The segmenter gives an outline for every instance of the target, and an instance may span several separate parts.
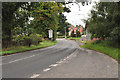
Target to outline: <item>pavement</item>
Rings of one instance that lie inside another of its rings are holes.
[[[50,70],[47,71],[40,74],[41,75],[37,78],[118,78],[118,62],[110,57],[102,53],[91,50],[86,49],[79,47],[73,54],[69,59],[69,57],[64,59],[62,62],[57,64],[57,66],[51,67]]]

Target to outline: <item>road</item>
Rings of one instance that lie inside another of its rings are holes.
[[[118,65],[117,61],[116,61],[110,57],[102,53],[97,52],[92,50],[82,48],[77,45],[81,43],[70,40],[58,39],[58,43],[54,46],[53,46],[46,48],[30,51],[16,54],[5,56],[2,59],[2,65],[3,75],[2,73],[3,78],[117,78],[118,76]]]
[[[102,53],[91,50],[80,48],[78,48],[73,54],[72,52],[73,56],[73,57],[69,59],[64,60],[63,62],[54,67],[50,67],[50,70],[42,73],[37,77],[39,78],[107,78],[110,80],[118,80],[117,77],[118,79],[118,65],[117,61],[116,61],[110,57]],[[112,78],[112,79],[110,79],[109,78]],[[113,79],[114,78],[115,78],[117,79]],[[94,79],[96,80],[98,79]]]
[[[5,78],[29,78],[33,75],[35,74],[39,74],[45,69],[51,65],[56,63],[57,61],[61,61],[60,60],[74,52],[77,48],[78,46],[74,41],[58,39],[58,43],[54,46],[46,48],[30,51],[16,54],[5,56],[2,57],[2,77]]]

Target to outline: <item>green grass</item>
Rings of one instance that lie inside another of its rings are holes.
[[[31,45],[31,47],[25,46],[19,46],[15,47],[15,46],[5,49],[4,48],[1,54],[0,52],[0,55],[12,54],[15,53],[27,51],[36,49],[43,48],[55,45],[57,42],[58,41],[52,41],[54,42],[50,41],[45,41],[41,42],[39,45],[35,46],[37,45]]]
[[[98,51],[108,55],[113,58],[119,61],[120,61],[120,57],[117,55],[120,54],[120,49],[118,48],[108,46],[104,40],[103,42],[97,43],[97,44],[93,42],[94,43],[90,42],[88,43],[83,45],[82,47],[81,45],[81,47],[90,49]]]
[[[80,37],[75,38],[77,37],[70,37],[66,39],[71,39],[80,40],[82,38]]]
[[[65,36],[58,36],[58,38],[65,38]]]
[[[84,44],[88,42],[85,40],[82,41],[79,42],[82,42]]]

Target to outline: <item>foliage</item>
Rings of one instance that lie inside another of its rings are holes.
[[[51,29],[54,31],[53,40],[56,40],[56,32],[59,27],[62,27],[59,24],[61,23],[59,22],[61,17],[60,16],[61,13],[67,11],[65,12],[70,12],[69,8],[63,7],[64,3],[50,2],[9,2],[5,2],[4,4],[3,2],[2,10],[3,14],[2,12],[3,19],[2,17],[3,24],[2,33],[2,37],[3,43],[2,41],[3,48],[6,47],[6,48],[10,46],[8,45],[26,45],[30,46],[31,44],[35,44],[35,45],[39,44],[40,41],[41,43],[41,38],[48,38],[48,30]],[[31,17],[34,19],[32,20],[28,19]],[[33,37],[34,35],[34,38],[30,38]],[[39,33],[39,37],[38,35]]]
[[[30,35],[30,39],[31,39],[33,44],[36,45],[38,45],[41,41],[42,43],[42,35],[38,34],[32,34]]]
[[[32,44],[38,45],[39,43],[40,42],[41,42],[42,35],[34,33],[34,34],[32,34],[33,32],[31,31],[35,31],[34,30],[30,28],[24,29],[20,27],[15,27],[12,31],[12,42],[13,40],[16,44],[14,45],[26,45],[30,46]]]
[[[96,7],[95,5],[93,10],[91,10],[91,18],[90,18],[86,21],[86,25],[88,29],[88,30],[92,35],[92,37],[97,37],[102,39],[106,39],[105,38],[110,40],[113,41],[120,42],[119,36],[120,38],[120,31],[119,33],[120,27],[120,22],[119,24],[120,16],[120,2],[106,2],[108,3],[104,2],[99,2],[101,3],[96,3]]]
[[[59,16],[59,26],[60,26],[57,31],[58,32],[60,32],[63,36],[65,33],[65,26],[66,28],[66,32],[68,32],[68,28],[70,24],[71,23],[66,22],[67,18],[66,20],[66,16],[63,15],[65,14],[60,13]]]
[[[28,15],[29,17],[28,12],[28,11],[30,8],[29,9],[26,7],[29,7],[28,3],[24,2],[4,2],[2,5],[2,23],[3,21],[2,25],[3,23],[2,34],[4,36],[8,36],[7,40],[8,38],[10,41],[11,37],[11,29],[12,29],[16,26],[18,25],[21,26],[28,20]],[[19,10],[22,9],[22,11]],[[4,39],[6,39],[5,37]]]
[[[31,45],[30,47],[26,46],[14,46],[4,49],[3,48],[2,54],[0,54],[1,55],[7,55],[20,52],[28,51],[42,48],[52,46],[56,44],[58,42],[56,41],[45,41],[41,42],[39,45],[35,46],[37,45]]]
[[[58,23],[59,25],[59,15],[58,14],[62,12],[63,12],[63,8],[61,3],[47,2],[42,2],[40,3],[36,3],[34,6],[36,7],[34,8],[32,14],[33,12],[34,21],[36,22],[35,27],[37,30],[42,31],[39,33],[43,32],[45,33],[43,34],[48,34],[48,30],[51,29],[53,30],[54,35],[53,36],[53,40],[56,40],[56,32],[59,27]],[[45,35],[47,36],[49,35]],[[39,4],[39,7],[38,5]]]

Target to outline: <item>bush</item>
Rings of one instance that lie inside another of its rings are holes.
[[[31,41],[32,39],[32,44],[37,45],[41,42],[42,42],[42,35],[38,34],[31,34],[30,37]]]
[[[98,34],[91,34],[90,39],[92,40],[94,38],[100,37],[96,35]]]
[[[32,39],[30,39],[29,37],[24,39],[24,44],[30,47],[32,43]]]
[[[101,42],[101,40],[97,40],[92,43],[93,44],[97,44]]]

